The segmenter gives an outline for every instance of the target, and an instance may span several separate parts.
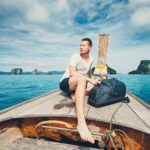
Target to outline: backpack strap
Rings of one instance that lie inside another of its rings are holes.
[[[131,102],[129,101],[131,100],[127,97],[124,97],[122,100],[122,102],[127,103]]]

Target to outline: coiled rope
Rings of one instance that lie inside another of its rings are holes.
[[[117,133],[115,132],[119,132],[122,133],[125,137],[127,141],[131,148],[131,150],[134,150],[133,145],[131,142],[130,138],[128,136],[123,130],[119,129],[112,129],[112,126],[114,117],[123,104],[122,102],[116,109],[113,114],[110,121],[110,129],[105,131],[103,135],[102,134],[102,138],[104,141],[108,141],[110,138],[110,141],[114,149],[117,150],[116,145],[115,147],[114,140],[115,140],[121,145],[121,149],[124,150],[125,148],[123,145],[123,144],[120,139],[121,138],[116,137],[118,136],[113,136]]]

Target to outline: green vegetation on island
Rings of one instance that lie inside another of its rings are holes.
[[[33,71],[31,72],[23,72],[23,69],[21,68],[13,68],[13,70],[12,68],[10,72],[8,72],[0,71],[0,75],[59,75],[60,73],[60,75],[64,73],[66,71],[52,71],[44,72],[40,71],[37,69],[33,69]]]
[[[60,75],[64,74],[65,71],[52,71],[44,72],[40,71],[37,69],[33,69],[33,71],[31,72],[24,72],[22,68],[12,68],[10,72],[6,72],[0,71],[0,75]],[[113,69],[109,67],[108,68],[108,73],[111,74],[116,74],[116,71]]]
[[[113,69],[107,65],[107,68],[108,74],[116,74],[117,73],[116,70]],[[92,74],[94,72],[95,68],[96,67],[92,67]]]
[[[50,71],[46,73],[50,75],[55,74],[64,74],[65,71]]]
[[[36,69],[35,68],[32,72],[33,75],[37,75],[38,74],[38,70]]]
[[[150,74],[150,60],[141,60],[141,61],[137,69],[130,72],[127,74]]]
[[[108,74],[116,74],[117,73],[116,70],[113,69],[108,66],[107,65],[108,69]]]
[[[11,70],[11,75],[22,75],[23,73],[23,69],[19,68],[15,68]]]

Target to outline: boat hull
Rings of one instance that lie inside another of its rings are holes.
[[[5,134],[5,137],[2,135],[10,129],[15,128],[18,134],[18,129],[23,137],[36,138],[44,138],[59,141],[63,140],[64,136],[72,140],[82,142],[82,140],[80,137],[78,132],[74,132],[70,131],[55,129],[43,128],[43,125],[56,127],[60,127],[64,129],[64,128],[75,129],[77,122],[76,118],[58,117],[34,117],[30,118],[22,118],[6,121],[2,123],[1,122],[0,128],[1,132],[0,133],[0,140],[2,145],[2,143],[6,143],[7,137],[8,139],[9,134]],[[131,149],[131,145],[133,146],[134,150],[146,150],[150,149],[150,142],[149,144],[150,135],[141,131],[140,131],[130,128],[118,125],[114,125],[113,124],[112,129],[119,129],[125,132],[128,136],[130,140],[131,144],[128,141],[125,137],[125,136],[119,133],[117,134],[120,138],[122,143],[126,150],[130,150]],[[86,120],[91,132],[95,133],[99,133],[99,135],[93,135],[96,141],[98,141],[102,146],[102,142],[103,142],[105,147],[109,149],[113,147],[110,141],[111,140],[105,141],[106,140],[103,141],[101,135],[103,134],[110,129],[110,123],[93,120]],[[121,148],[120,144],[116,142],[114,142],[116,146],[116,147]],[[14,141],[12,140],[17,138],[12,137],[14,138],[8,141]],[[16,132],[13,133],[16,134]]]

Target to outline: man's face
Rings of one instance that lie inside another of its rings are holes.
[[[89,52],[91,48],[91,47],[88,42],[89,41],[81,41],[80,44],[80,54],[84,54],[89,53]]]

